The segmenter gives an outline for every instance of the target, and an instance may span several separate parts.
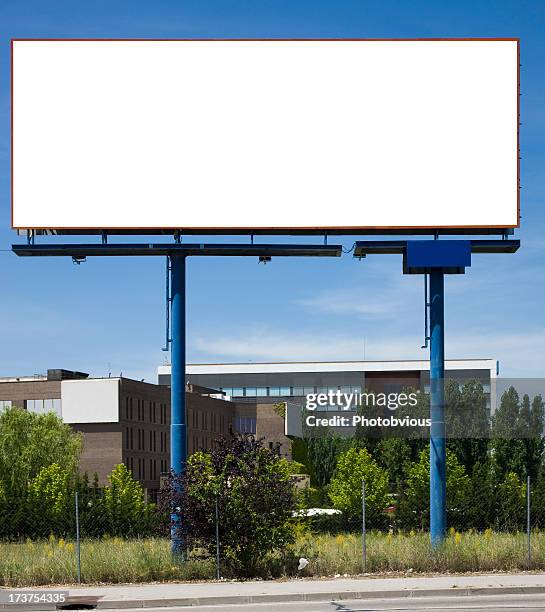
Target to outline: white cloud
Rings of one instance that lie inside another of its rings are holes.
[[[310,297],[296,299],[293,303],[315,312],[339,314],[351,313],[371,318],[388,318],[405,310],[408,302],[414,301],[420,297],[423,301],[424,289],[422,280],[419,276],[420,283],[416,279],[404,277],[400,275],[386,280],[382,277],[378,279],[375,273],[369,278],[365,278],[359,287],[339,288],[333,288],[321,291]]]
[[[191,343],[195,353],[206,359],[242,361],[355,360],[363,359],[364,349],[364,338],[341,334],[331,335],[325,332],[315,333],[275,333],[270,330],[246,331],[239,334],[216,336],[199,336]],[[545,329],[538,329],[533,332],[498,334],[492,332],[460,333],[446,334],[446,359],[487,358],[499,359],[501,366],[501,375],[506,376],[531,377],[545,377]],[[421,337],[416,334],[382,339],[376,335],[365,337],[365,356],[367,360],[427,359],[429,352],[421,348]]]

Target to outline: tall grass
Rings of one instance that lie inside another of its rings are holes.
[[[367,535],[367,569],[368,573],[405,572],[477,572],[527,570],[526,534],[495,533],[488,529],[483,533],[450,533],[443,546],[437,550],[431,550],[428,533],[388,534],[374,532]],[[123,540],[117,537],[98,540],[83,540],[81,547],[82,576],[85,583],[124,583],[213,579],[215,575],[215,560],[199,558],[195,553],[185,563],[176,564],[171,557],[168,539]],[[268,578],[297,575],[314,576],[355,575],[362,573],[361,548],[361,536],[355,534],[323,535],[301,533],[296,542],[281,554],[262,560],[260,575]],[[44,541],[27,541],[23,543],[0,543],[0,585],[14,587],[59,584],[71,584],[76,582],[76,558],[75,543],[52,538]],[[545,533],[533,532],[532,537],[532,569],[545,569]],[[301,572],[297,572],[297,562],[300,556],[307,557],[311,563]]]
[[[132,583],[139,582],[192,580],[212,578],[215,574],[215,565],[212,559],[197,560],[192,559],[182,564],[173,563],[168,540],[151,538],[136,540],[124,540],[119,537],[95,540],[85,540],[81,542],[81,557],[82,581],[89,583]],[[48,541],[39,541],[35,542],[28,540],[24,543],[0,543],[0,585],[13,587],[55,584],[72,584],[77,582],[77,568],[75,542],[67,542],[50,537]]]
[[[387,534],[376,532],[367,535],[367,573],[403,572],[478,572],[527,570],[527,543],[526,534],[494,533],[489,529],[483,533],[461,533],[452,531],[442,546],[437,551],[430,547],[429,533]],[[340,534],[336,536],[328,535],[305,536],[298,543],[302,555],[311,560],[304,573],[317,576],[344,574],[354,575],[362,572],[361,536],[353,534]],[[545,533],[532,533],[532,569],[545,569]]]

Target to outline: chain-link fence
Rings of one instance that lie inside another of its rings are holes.
[[[545,568],[545,509],[540,500],[540,492],[527,477],[526,481],[514,480],[491,497],[487,491],[469,492],[463,504],[455,499],[456,506],[448,506],[448,528],[443,546],[432,548],[429,541],[429,507],[426,498],[416,500],[412,506],[405,499],[389,493],[390,506],[377,510],[375,489],[370,484],[359,491],[360,517],[336,511],[298,511],[293,540],[268,561],[269,575],[328,575],[391,571],[479,571]],[[211,509],[215,540],[208,548],[196,545],[181,558],[171,555],[169,536],[169,518],[162,515],[154,504],[142,504],[132,507],[127,503],[111,507],[99,492],[92,495],[77,493],[66,498],[66,505],[51,509],[28,498],[0,502],[0,559],[2,583],[11,586],[51,583],[207,578],[212,579],[228,574],[223,555],[225,527],[220,504]],[[300,558],[309,561],[300,566]]]

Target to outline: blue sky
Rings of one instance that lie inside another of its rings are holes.
[[[446,358],[498,357],[504,376],[545,376],[545,187],[545,31],[545,1],[438,2],[257,0],[152,2],[100,0],[71,2],[1,0],[0,11],[0,376],[42,373],[49,367],[80,369],[101,377],[109,372],[155,381],[155,368],[164,361],[164,260],[159,258],[95,259],[77,267],[65,259],[19,259],[7,251],[13,241],[21,241],[9,227],[9,38],[16,37],[500,37],[521,37],[521,152],[522,156],[521,229],[516,232],[523,246],[516,256],[476,256],[467,275],[447,277],[446,320]],[[428,353],[420,349],[423,333],[423,278],[402,275],[399,256],[375,257],[361,263],[346,255],[340,260],[310,259],[274,260],[264,267],[252,259],[195,258],[188,261],[188,360],[195,362],[309,359],[362,359],[383,359],[426,358]],[[349,249],[355,238],[347,236],[340,241]]]

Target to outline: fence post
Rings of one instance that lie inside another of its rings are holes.
[[[528,569],[531,569],[531,529],[530,514],[531,504],[530,500],[531,490],[531,482],[529,474],[527,477],[527,545],[528,565]]]
[[[362,565],[363,573],[366,574],[366,528],[365,505],[365,482],[366,481],[362,480]]]
[[[77,579],[78,583],[81,583],[81,561],[80,538],[79,515],[78,493],[76,490],[75,497],[75,507],[76,529],[76,545],[77,567]]]
[[[216,576],[217,580],[220,580],[220,552],[219,529],[219,515],[218,498],[216,495],[215,506],[215,511],[216,533]]]

